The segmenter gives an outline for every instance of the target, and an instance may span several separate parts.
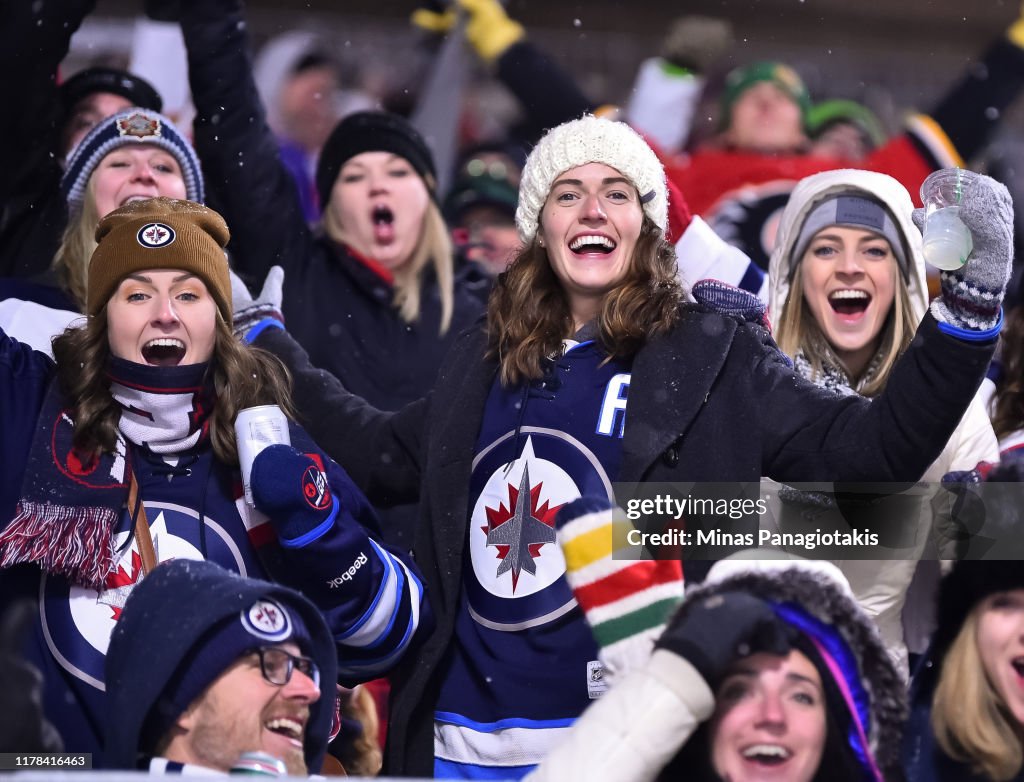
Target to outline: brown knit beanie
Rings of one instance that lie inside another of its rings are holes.
[[[95,236],[98,245],[90,260],[88,279],[87,314],[94,315],[105,305],[124,277],[134,272],[150,269],[180,269],[193,273],[204,281],[226,322],[232,321],[231,288],[227,258],[224,249],[230,235],[226,223],[217,212],[194,202],[161,197],[140,201],[132,201],[110,213],[99,222]]]

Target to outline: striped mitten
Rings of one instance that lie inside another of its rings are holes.
[[[665,628],[666,622],[683,597],[683,577],[680,560],[652,560],[647,550],[629,541],[628,534],[634,528],[621,509],[612,505],[606,498],[590,496],[578,499],[562,508],[556,518],[557,539],[566,560],[566,577],[598,643],[606,681],[611,684],[619,677],[641,664],[650,656],[654,641]]]

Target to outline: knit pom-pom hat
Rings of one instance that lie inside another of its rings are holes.
[[[645,214],[664,232],[667,225],[668,199],[664,169],[656,154],[637,132],[624,123],[588,115],[553,128],[541,138],[528,157],[521,178],[516,219],[519,236],[524,243],[529,243],[536,235],[540,213],[556,178],[567,170],[593,162],[606,164],[627,177],[637,188]]]
[[[115,149],[132,144],[149,144],[162,148],[172,155],[179,164],[186,190],[187,200],[203,204],[205,198],[203,178],[199,161],[189,141],[168,118],[155,111],[139,108],[128,108],[99,122],[83,139],[70,155],[61,182],[61,190],[67,200],[70,215],[75,216],[81,209],[89,179],[105,156]]]

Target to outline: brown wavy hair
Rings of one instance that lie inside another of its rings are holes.
[[[60,389],[67,399],[75,400],[73,415],[75,422],[73,440],[76,451],[84,461],[105,452],[114,453],[118,435],[118,425],[122,410],[111,394],[107,368],[110,356],[106,309],[106,305],[82,328],[68,328],[52,341]],[[277,404],[292,421],[296,417],[291,398],[291,378],[285,366],[272,354],[241,342],[218,312],[216,319],[214,352],[208,372],[212,374],[216,402],[209,421],[211,443],[216,457],[226,465],[237,466],[238,460],[233,421],[241,409],[258,405]]]
[[[567,296],[552,268],[546,251],[536,237],[518,253],[506,272],[499,275],[489,299],[487,320],[488,356],[499,360],[501,382],[506,386],[542,377],[544,360],[560,352],[562,340],[574,334],[574,323]],[[678,308],[686,293],[678,278],[675,252],[658,227],[645,215],[630,265],[622,282],[604,297],[597,321],[599,342],[609,358],[621,358],[634,355],[648,339],[668,331],[678,319]]]
[[[1000,336],[1000,354],[1002,362],[1002,377],[998,380],[993,400],[992,424],[997,438],[1001,439],[1024,427],[1024,307],[1018,306],[1006,318],[1005,326]]]

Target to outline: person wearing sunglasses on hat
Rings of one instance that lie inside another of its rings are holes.
[[[208,561],[175,560],[159,565],[129,596],[110,642],[105,666],[110,720],[107,724],[106,754],[110,767],[126,769],[148,768],[153,773],[187,773],[194,768],[228,773],[244,753],[261,752],[281,760],[290,776],[303,776],[321,767],[335,714],[334,683],[337,668],[333,639],[321,614],[307,598],[290,588],[238,575]]]

